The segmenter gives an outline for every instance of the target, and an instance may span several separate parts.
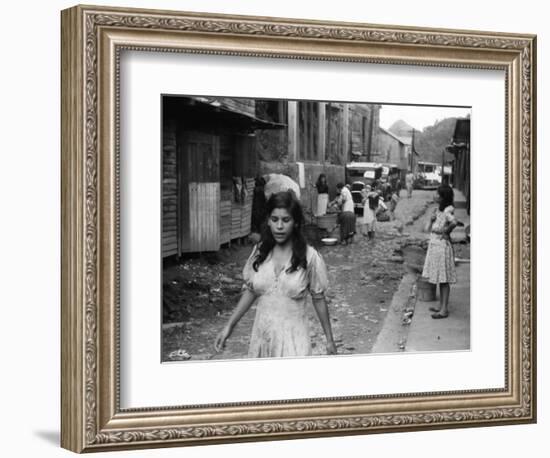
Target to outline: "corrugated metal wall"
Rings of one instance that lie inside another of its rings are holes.
[[[218,182],[214,183],[201,183],[196,182],[188,184],[189,194],[189,241],[190,251],[196,252],[213,251],[218,251],[220,244],[220,186]]]

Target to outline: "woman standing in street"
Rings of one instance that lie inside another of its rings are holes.
[[[316,216],[321,216],[325,215],[327,211],[328,199],[328,195],[329,189],[328,187],[326,175],[323,173],[319,175],[319,176],[315,186],[317,190],[317,207]]]
[[[414,178],[414,174],[410,171],[406,174],[405,181],[407,192],[407,197],[410,198],[412,197],[413,187]]]
[[[377,190],[371,190],[371,186],[366,185],[362,195],[363,208],[362,231],[363,236],[367,236],[370,241],[374,238],[376,229],[377,212],[381,206],[384,210],[386,207],[384,204],[380,194]]]
[[[307,244],[301,230],[305,220],[300,205],[291,192],[284,191],[272,195],[267,202],[267,212],[268,218],[259,244],[255,246],[243,270],[244,284],[243,293],[230,319],[215,340],[215,351],[221,351],[236,325],[257,298],[256,314],[251,334],[248,357],[255,358],[297,356],[309,356],[312,350],[306,308],[306,298],[309,293],[327,340],[326,349],[327,354],[336,354],[336,347],[333,339],[328,310],[324,295],[328,285],[328,277],[325,264],[319,253],[312,247]]]
[[[456,274],[453,250],[450,239],[450,234],[457,225],[457,222],[454,216],[453,199],[453,190],[449,187],[442,186],[438,189],[436,200],[438,206],[427,223],[426,230],[430,232],[430,239],[423,269],[422,276],[427,278],[430,283],[435,284],[439,284],[440,292],[440,308],[430,307],[430,310],[434,312],[431,316],[435,319],[447,318],[449,314],[448,307],[451,283],[456,283]]]

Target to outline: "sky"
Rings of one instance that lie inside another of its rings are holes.
[[[430,106],[396,105],[382,105],[380,111],[380,126],[387,129],[396,121],[400,119],[406,122],[413,127],[421,131],[424,127],[433,125],[437,121],[449,117],[464,117],[472,112],[470,108],[465,108]]]

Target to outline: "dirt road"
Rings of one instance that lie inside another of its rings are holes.
[[[420,230],[420,224],[415,222],[426,210],[434,193],[430,191],[415,191],[412,199],[407,199],[404,192],[395,212],[396,220],[389,222],[379,222],[375,239],[370,241],[360,235],[356,236],[353,245],[324,247],[319,249],[328,267],[330,286],[326,294],[331,318],[331,323],[339,354],[358,354],[370,352],[380,330],[393,295],[404,273],[404,266],[397,261],[396,253],[407,238]],[[165,270],[164,281],[165,309],[163,332],[163,361],[213,359],[233,359],[246,357],[250,333],[254,317],[253,307],[241,320],[227,343],[225,350],[219,354],[214,353],[213,344],[216,335],[226,322],[238,300],[242,281],[241,270],[252,246],[239,246],[223,250],[214,255],[188,260],[181,264]],[[308,309],[312,342],[314,354],[325,354],[325,338],[309,298]]]

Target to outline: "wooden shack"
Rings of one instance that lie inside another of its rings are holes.
[[[250,232],[254,178],[259,172],[259,166],[254,129],[280,128],[281,126],[256,118],[254,99],[242,99],[195,97],[163,96],[162,173],[162,253],[164,257],[196,252],[217,251],[222,244],[247,236]]]
[[[455,128],[451,142],[445,149],[454,156],[452,167],[453,186],[460,190],[466,198],[466,205],[469,214],[470,206],[470,118],[460,118],[456,120]]]

